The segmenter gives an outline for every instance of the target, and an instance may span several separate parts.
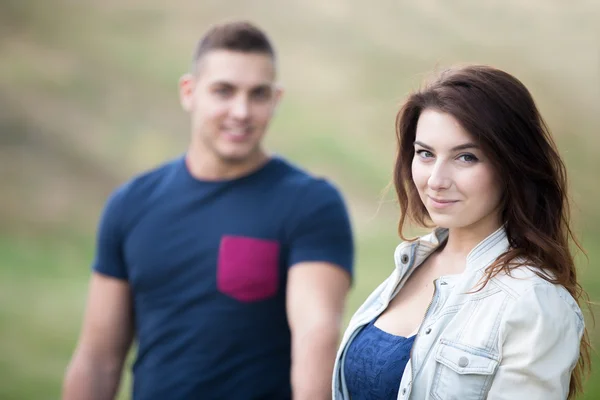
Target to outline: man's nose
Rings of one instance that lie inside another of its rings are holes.
[[[236,118],[241,119],[245,119],[249,116],[250,106],[249,102],[246,96],[238,96],[235,100],[231,110],[231,114]]]

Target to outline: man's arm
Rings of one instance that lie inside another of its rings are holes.
[[[288,274],[287,295],[287,312],[292,338],[292,366],[291,375],[293,395],[293,400],[322,400],[331,398],[331,381],[346,297],[350,287],[350,274],[345,270],[335,265],[324,262],[302,262],[291,267]]]
[[[133,338],[133,321],[132,304],[130,290],[127,281],[94,273],[91,279],[87,304],[82,329],[76,350],[67,369],[63,385],[63,400],[112,400],[115,396],[119,387],[123,365]]]

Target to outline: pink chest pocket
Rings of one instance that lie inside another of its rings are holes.
[[[217,271],[217,287],[219,291],[233,298],[243,302],[250,302],[268,299],[276,294],[278,290],[279,274],[278,275],[280,247],[278,241],[239,236],[226,236],[222,237],[219,249]]]

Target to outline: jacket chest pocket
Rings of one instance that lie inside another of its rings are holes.
[[[485,350],[479,349],[442,339],[435,353],[436,369],[431,391],[432,398],[438,400],[480,400],[486,398],[486,394],[490,387],[499,363],[498,355]]]

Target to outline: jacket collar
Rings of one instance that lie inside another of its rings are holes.
[[[442,228],[436,228],[434,231],[413,241],[408,241],[401,244],[397,247],[394,255],[396,268],[397,271],[401,277],[414,267],[419,265],[443,243],[448,237],[448,229]],[[471,250],[467,256],[466,265],[466,271],[470,271],[474,272],[486,267],[509,249],[509,242],[503,225],[480,242]]]
[[[504,225],[502,226],[474,247],[467,256],[467,268],[474,270],[479,270],[486,267],[507,251],[509,250],[510,245]]]

